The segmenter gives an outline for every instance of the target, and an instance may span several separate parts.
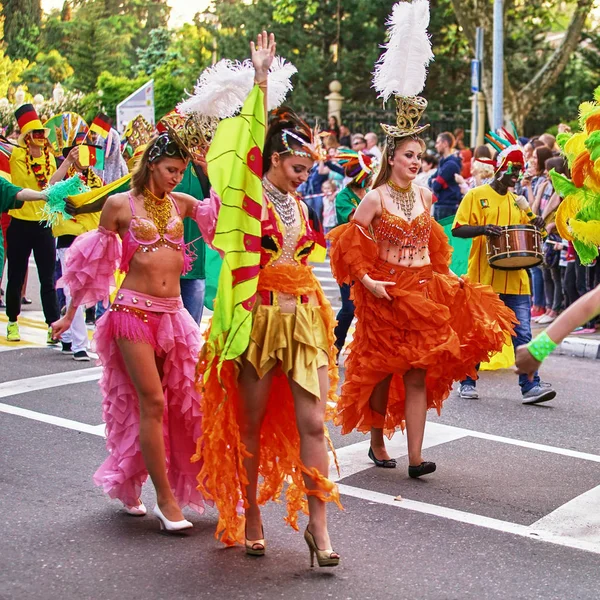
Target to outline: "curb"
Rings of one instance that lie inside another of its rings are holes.
[[[557,348],[556,353],[560,355],[564,355],[588,359],[600,359],[600,340],[571,336],[564,339],[560,346]]]

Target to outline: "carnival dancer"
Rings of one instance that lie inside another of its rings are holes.
[[[335,199],[335,205],[337,221],[337,225],[348,223],[372,183],[374,160],[370,155],[359,151],[346,150],[340,153],[337,158],[339,163],[344,166],[344,173],[350,180],[346,186],[337,195]],[[337,323],[335,330],[335,345],[338,351],[338,357],[345,344],[347,334],[354,317],[354,305],[350,297],[350,286],[346,283],[339,285],[342,305],[336,317]]]
[[[326,523],[325,501],[340,502],[336,487],[328,478],[328,460],[324,420],[328,398],[334,398],[337,378],[333,340],[333,315],[330,306],[307,261],[316,236],[309,223],[307,208],[294,194],[319,156],[309,127],[289,110],[279,110],[265,135],[265,104],[276,79],[275,38],[263,32],[251,46],[255,85],[247,97],[240,116],[221,121],[207,156],[210,183],[223,200],[213,245],[225,252],[214,313],[198,372],[202,400],[204,434],[195,457],[203,461],[198,477],[199,488],[216,503],[220,516],[217,533],[225,544],[244,543],[247,555],[264,556],[266,545],[259,505],[279,498],[286,481],[287,522],[297,530],[298,511],[308,508],[309,522],[304,535],[312,560],[316,554],[319,566],[336,566],[341,558],[332,550]],[[239,514],[241,500],[246,514]]]
[[[531,341],[531,301],[529,280],[526,269],[505,271],[492,268],[488,261],[486,247],[486,238],[500,235],[503,226],[529,223],[531,219],[517,203],[517,196],[510,191],[518,181],[524,165],[524,156],[515,136],[504,129],[502,137],[496,133],[489,137],[497,146],[499,152],[494,162],[496,172],[491,183],[474,188],[467,193],[461,202],[453,224],[452,236],[473,239],[468,262],[468,274],[469,280],[491,286],[504,304],[514,312],[518,321],[512,342],[515,348]],[[524,375],[519,376],[523,404],[537,404],[555,399],[556,393],[549,384],[541,382],[537,372],[531,381]],[[478,399],[475,379],[471,376],[461,381],[460,396],[467,399]],[[532,223],[540,228],[544,226],[544,220],[537,216]]]
[[[40,222],[44,201],[26,203],[23,207],[9,211],[11,221],[6,234],[7,245],[8,277],[6,295],[6,313],[8,318],[7,341],[20,341],[19,327],[17,320],[21,310],[22,291],[27,272],[29,259],[32,252],[36,263],[40,285],[40,295],[45,319],[48,326],[47,344],[52,345],[59,344],[52,337],[51,324],[59,318],[59,307],[54,281],[54,274],[56,255],[54,241],[51,230]],[[15,114],[20,130],[17,147],[12,150],[10,161],[11,178],[14,185],[40,191],[45,188],[56,169],[56,163],[48,142],[48,129],[44,128],[32,104],[25,104],[18,108]]]
[[[391,37],[385,53],[375,69],[375,87],[384,98],[396,95],[397,125],[382,125],[387,137],[381,168],[371,192],[362,200],[350,222],[335,229],[329,234],[332,241],[331,266],[338,283],[354,284],[352,293],[356,309],[357,325],[346,363],[345,381],[337,408],[336,422],[344,435],[354,430],[371,433],[369,456],[378,467],[396,468],[396,460],[385,451],[384,435],[391,437],[399,426],[407,431],[409,476],[415,478],[436,471],[436,464],[423,460],[422,447],[427,409],[434,408],[439,412],[454,382],[475,371],[475,364],[502,348],[506,334],[512,331],[513,312],[506,309],[489,287],[462,281],[449,271],[451,250],[441,227],[431,216],[432,195],[430,191],[412,184],[420,168],[425,145],[417,135],[429,126],[418,124],[428,102],[417,95],[424,87],[427,64],[432,56],[426,28],[429,20],[429,7],[426,0],[417,0],[411,3],[398,2],[390,19]],[[405,40],[410,40],[411,51],[406,47]]]
[[[182,304],[179,292],[179,275],[189,269],[191,260],[183,240],[183,218],[189,216],[197,221],[204,234],[211,236],[217,210],[213,204],[199,202],[190,196],[172,192],[183,176],[188,160],[185,150],[172,139],[167,132],[153,139],[146,149],[133,175],[131,193],[110,196],[103,208],[98,229],[78,236],[68,251],[62,281],[70,290],[72,301],[65,317],[53,325],[55,335],[59,335],[70,326],[76,307],[107,300],[117,266],[126,276],[110,309],[97,321],[94,342],[103,370],[100,382],[109,456],[95,474],[94,481],[112,497],[121,500],[130,514],[143,516],[147,511],[140,498],[142,485],[149,474],[156,490],[157,502],[154,512],[163,530],[176,531],[192,527],[180,510],[186,505],[201,513],[206,503],[195,485],[196,466],[189,462],[202,432],[200,405],[194,386],[195,369],[200,345],[200,330]]]

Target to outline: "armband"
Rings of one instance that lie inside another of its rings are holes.
[[[526,345],[527,348],[532,355],[537,361],[542,362],[547,356],[551,354],[558,345],[548,335],[545,331],[544,331]]]

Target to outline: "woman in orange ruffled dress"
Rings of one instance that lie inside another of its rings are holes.
[[[356,308],[357,326],[346,363],[345,379],[336,419],[345,434],[355,429],[372,434],[369,456],[378,467],[395,468],[397,462],[387,454],[383,434],[391,437],[398,426],[407,431],[409,476],[418,477],[435,471],[437,465],[423,460],[422,447],[427,409],[434,408],[439,411],[453,384],[466,373],[475,373],[475,365],[503,347],[507,333],[512,331],[513,314],[489,287],[462,281],[449,270],[451,250],[443,230],[431,217],[432,193],[412,183],[420,169],[425,143],[416,135],[428,126],[417,125],[427,101],[418,98],[403,98],[398,107],[398,126],[383,126],[387,136],[381,169],[371,192],[365,196],[350,223],[337,228],[330,234],[332,270],[339,284],[354,282],[353,295]]]

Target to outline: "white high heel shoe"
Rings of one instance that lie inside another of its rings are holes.
[[[147,509],[140,499],[138,506],[134,506],[124,505],[124,509],[127,514],[134,516],[145,516],[147,513]]]
[[[193,527],[192,523],[185,519],[176,522],[168,520],[163,514],[158,505],[155,505],[153,511],[154,515],[159,519],[161,530],[165,530],[171,532],[175,532],[184,530],[189,529]]]

